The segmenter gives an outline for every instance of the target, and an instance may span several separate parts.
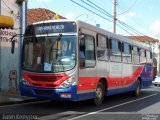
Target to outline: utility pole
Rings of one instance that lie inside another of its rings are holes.
[[[115,0],[113,0],[114,7],[113,8],[113,33],[116,33],[116,19],[117,21],[116,16],[116,9],[117,1]]]

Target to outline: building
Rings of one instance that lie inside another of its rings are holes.
[[[132,39],[137,43],[139,43],[152,48],[153,52],[157,53],[158,48],[157,50],[157,48],[159,44],[159,40],[157,39],[151,38],[153,37],[145,36],[126,36],[131,39]]]
[[[32,9],[27,10],[27,0],[11,0],[13,1],[5,0],[0,0],[0,92],[3,93],[7,93],[14,92],[18,91],[19,86],[20,74],[19,76],[21,61],[20,62],[21,53],[22,41],[23,39],[21,35],[22,34],[23,34],[27,25],[35,22],[53,19],[65,19],[65,18],[49,10],[44,8]],[[14,54],[11,54],[11,39],[15,34],[19,34],[14,38],[15,42],[15,47]]]
[[[55,19],[56,16],[58,19],[67,19],[62,16],[58,15],[58,14],[51,11],[47,9],[43,8],[37,8],[35,9],[29,9],[28,12],[28,24],[31,24],[35,22],[43,21],[48,20]]]
[[[157,72],[160,72],[160,41],[157,39],[151,38],[153,37],[145,36],[126,36],[129,38],[133,40],[134,40],[134,42],[145,45],[145,46],[150,47],[152,48],[153,56],[153,62],[154,70],[155,72],[153,73],[157,74]]]
[[[0,92],[13,92],[17,90],[18,89],[19,79],[19,68],[20,64],[19,60],[20,56],[20,45],[22,41],[22,37],[21,39],[20,36],[18,36],[14,38],[15,42],[15,50],[14,54],[11,54],[11,39],[13,35],[18,34],[22,34],[24,31],[26,24],[26,18],[27,4],[27,0],[26,1],[22,0],[0,0]]]

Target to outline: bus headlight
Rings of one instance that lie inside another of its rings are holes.
[[[22,77],[21,81],[23,85],[25,85],[30,86],[30,85],[26,79]]]
[[[64,81],[59,87],[60,88],[67,88],[71,86],[75,81],[75,77],[70,77],[69,79]]]

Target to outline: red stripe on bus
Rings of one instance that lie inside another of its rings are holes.
[[[89,90],[96,89],[98,83],[101,78],[106,78],[108,83],[106,84],[108,84],[108,88],[112,88],[119,87],[128,86],[132,84],[136,79],[137,81],[137,79],[142,72],[144,67],[145,66],[138,66],[136,70],[135,70],[131,76],[127,76],[123,77],[124,76],[120,77],[122,76],[118,77],[108,76],[101,77],[103,76],[99,77],[80,77],[79,80],[78,89],[77,89],[78,91]]]

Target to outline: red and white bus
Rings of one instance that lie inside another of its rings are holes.
[[[152,69],[152,56],[151,49],[135,43],[131,40],[123,36],[114,34],[105,30],[101,29],[81,21],[56,20],[50,20],[48,21],[38,22],[28,26],[24,35],[22,55],[22,78],[20,84],[20,88],[22,96],[28,96],[41,98],[45,98],[55,100],[62,100],[77,101],[89,99],[93,99],[93,103],[97,105],[101,104],[105,95],[111,95],[126,92],[133,92],[137,97],[140,93],[140,89],[149,87],[151,85],[153,76]]]

